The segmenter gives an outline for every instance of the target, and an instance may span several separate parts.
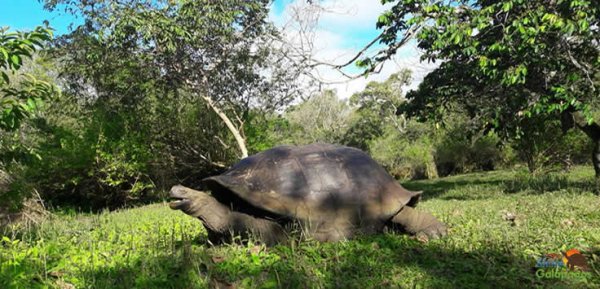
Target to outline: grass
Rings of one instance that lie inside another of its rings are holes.
[[[533,177],[518,171],[500,171],[463,175],[434,180],[409,182],[404,184],[408,189],[425,190],[425,197],[418,207],[431,212],[451,226],[449,236],[443,239],[424,242],[410,236],[389,233],[336,243],[320,243],[311,241],[293,242],[289,245],[269,248],[254,244],[211,247],[206,240],[206,233],[198,221],[178,211],[172,211],[163,203],[138,208],[95,214],[65,214],[56,216],[34,228],[13,228],[5,231],[0,246],[0,288],[341,288],[600,288],[600,197],[592,193],[592,169],[577,167],[572,172]],[[592,272],[586,275],[567,274],[563,279],[536,278],[534,266],[538,257],[548,253],[557,253],[575,247],[584,253]]]

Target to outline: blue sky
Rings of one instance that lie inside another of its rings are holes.
[[[0,27],[10,26],[12,30],[29,30],[38,25],[42,25],[44,20],[49,21],[51,26],[55,29],[58,34],[67,33],[69,24],[73,22],[78,23],[78,20],[72,16],[61,11],[56,11],[50,12],[43,9],[43,5],[37,0],[0,0]],[[351,37],[344,37],[347,45],[363,45],[363,43],[368,43],[371,39],[377,35],[374,20],[366,25],[358,27],[354,26],[352,31],[344,29],[344,27],[336,26],[336,22],[329,18],[328,23],[321,23],[323,27],[327,26],[328,28],[344,34],[352,32]],[[295,1],[289,0],[277,0],[273,2],[272,10],[272,14],[277,15],[281,15],[285,13],[285,8]],[[377,0],[372,0],[374,5],[380,5]],[[337,1],[344,5],[343,1]],[[350,7],[349,11],[353,12]]]
[[[318,23],[313,33],[315,48],[313,52],[314,57],[324,61],[336,63],[345,62],[380,33],[375,28],[376,18],[387,8],[380,4],[380,0],[320,0],[321,10]],[[0,27],[8,26],[13,30],[30,30],[47,20],[54,29],[56,34],[63,34],[69,31],[68,27],[71,22],[80,23],[78,19],[61,11],[48,12],[43,9],[43,5],[37,0],[0,0]],[[381,74],[342,83],[332,84],[330,88],[336,89],[342,98],[349,97],[352,93],[362,90],[368,81],[375,80],[380,81],[384,80],[391,74],[404,67],[412,68],[414,77],[413,88],[421,80],[424,74],[432,69],[432,65],[419,63],[418,58],[420,54],[412,44],[398,51],[398,56],[387,64]],[[271,10],[270,19],[283,29],[290,20],[291,11],[295,8],[307,6],[306,0],[275,0]],[[343,77],[335,72],[324,69],[318,73],[328,82],[335,82],[344,81]],[[294,37],[295,30],[291,29],[287,32],[290,37]],[[349,71],[357,71],[355,68]]]
[[[30,30],[39,25],[43,25],[43,20],[48,20],[50,24],[56,31],[55,33],[62,34],[68,32],[68,25],[73,22],[78,20],[74,18],[74,17],[58,11],[52,12],[45,11],[42,4],[36,0],[0,0],[0,27],[4,27],[9,26],[13,30]]]
[[[338,64],[345,63],[380,33],[375,26],[377,18],[391,6],[382,6],[380,0],[321,0],[317,2],[323,7],[320,11],[318,24],[312,35],[314,41],[313,58],[326,62]],[[386,63],[381,73],[371,75],[367,78],[363,77],[349,81],[339,73],[334,70],[323,67],[317,69],[321,80],[332,83],[326,87],[336,89],[340,98],[346,98],[361,90],[371,81],[383,81],[392,74],[406,67],[413,71],[413,81],[410,88],[415,88],[427,73],[437,66],[434,64],[420,62],[421,53],[413,41],[399,50],[393,58]],[[311,8],[307,8],[306,0],[277,0],[271,12],[271,18],[279,27],[283,28],[284,33],[290,39],[297,37],[297,30],[287,29],[286,24],[292,19],[293,11],[304,8],[311,12]],[[351,67],[347,72],[359,72],[355,67]]]

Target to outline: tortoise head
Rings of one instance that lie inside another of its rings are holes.
[[[169,204],[170,208],[174,210],[180,210],[187,214],[192,216],[196,216],[199,212],[202,207],[206,204],[206,199],[211,197],[204,192],[191,189],[180,185],[177,185],[172,187],[169,193],[169,196],[171,200]]]

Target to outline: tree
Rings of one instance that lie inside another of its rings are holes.
[[[353,94],[350,98],[349,103],[355,110],[351,118],[351,124],[344,137],[344,142],[349,145],[365,150],[369,150],[369,142],[382,136],[387,131],[389,126],[400,132],[404,131],[406,124],[406,120],[404,115],[397,115],[396,112],[405,100],[403,87],[409,84],[411,79],[411,71],[406,69],[393,74],[386,80],[382,82],[372,81],[368,83],[363,91]]]
[[[440,61],[441,65],[426,77],[418,90],[408,94],[410,102],[402,109],[412,115],[438,119],[457,102],[483,129],[494,129],[506,137],[530,137],[521,133],[529,118],[548,117],[561,119],[565,128],[576,126],[588,135],[594,143],[593,160],[596,177],[600,181],[600,127],[591,117],[591,107],[596,100],[600,84],[598,80],[600,64],[600,6],[598,1],[574,0],[542,0],[528,1],[522,0],[470,1],[388,0],[383,3],[394,3],[392,8],[379,17],[377,26],[383,30],[380,40],[387,47],[374,57],[364,59],[359,63],[369,69],[391,57],[403,42],[407,34],[416,35],[418,46],[424,51],[423,60]]]
[[[368,83],[366,87],[363,91],[353,94],[350,99],[350,104],[356,106],[359,112],[374,113],[376,118],[373,121],[390,124],[399,131],[403,131],[406,121],[403,115],[398,115],[397,112],[400,106],[406,101],[403,88],[411,83],[411,70],[405,69],[391,75],[383,82],[379,82],[373,81]]]
[[[339,99],[334,90],[326,90],[318,94],[294,107],[290,108],[285,115],[291,125],[292,135],[292,142],[296,144],[304,144],[316,142],[322,142],[339,143],[348,128],[351,109],[345,101]]]
[[[29,32],[9,32],[9,28],[0,28],[0,167],[6,167],[10,162],[22,160],[32,155],[31,148],[21,142],[21,133],[19,129],[23,121],[29,118],[39,105],[44,101],[58,94],[58,90],[52,83],[44,81],[39,77],[34,76],[35,73],[27,73],[30,68],[26,66],[34,66],[32,59],[52,37],[52,29],[40,26]]]
[[[176,101],[183,99],[181,91],[192,97],[187,100],[211,108],[231,133],[241,158],[248,155],[244,127],[251,110],[257,108],[272,111],[290,102],[297,94],[295,83],[297,68],[285,64],[285,54],[275,45],[279,40],[277,30],[268,21],[269,0],[249,1],[238,0],[216,1],[169,0],[151,1],[140,0],[130,1],[92,1],[46,0],[47,9],[55,9],[60,4],[65,4],[68,10],[83,16],[85,23],[60,41],[60,48],[67,52],[65,56],[68,80],[73,92],[87,95],[82,98],[102,99],[119,97],[125,103],[130,105],[140,98],[148,97],[147,87],[160,87],[162,92],[156,96],[163,99],[168,95]]]
[[[28,32],[11,32],[8,27],[0,29],[0,197],[2,201],[0,211],[9,207],[16,208],[20,206],[24,197],[27,197],[27,193],[23,191],[10,192],[15,180],[12,169],[16,164],[20,164],[30,159],[34,156],[39,157],[29,143],[23,140],[27,130],[23,124],[26,120],[30,118],[42,102],[58,94],[58,89],[51,83],[42,80],[43,76],[38,78],[35,72],[30,73],[31,66],[35,66],[33,59],[36,55],[52,37],[52,30],[48,27],[40,27]]]
[[[30,32],[9,32],[8,28],[0,28],[0,129],[7,131],[13,131],[19,128],[22,121],[29,116],[36,106],[38,102],[50,97],[57,92],[55,87],[51,84],[37,79],[29,74],[20,74],[19,71],[22,67],[25,58],[31,58],[37,50],[42,49],[45,43],[52,38],[52,30],[44,27],[38,27]]]

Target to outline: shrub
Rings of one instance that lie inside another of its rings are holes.
[[[63,114],[62,118],[50,117],[48,121],[37,125],[40,129],[38,149],[43,157],[28,163],[23,174],[24,180],[31,186],[37,188],[45,199],[58,204],[67,204],[98,209],[105,207],[118,207],[132,201],[145,198],[152,186],[147,165],[151,157],[143,129],[132,129],[133,120],[117,113],[100,110],[92,110],[89,118],[73,117]]]
[[[504,162],[505,158],[503,155],[507,153],[502,150],[498,136],[492,133],[468,138],[463,130],[457,128],[443,132],[438,143],[436,145],[436,164],[441,175],[445,175],[475,171],[480,170],[493,170],[500,164]]]
[[[589,162],[592,143],[588,137],[583,134],[580,130],[574,129],[566,131],[562,130],[560,121],[539,117],[533,117],[525,120],[522,125],[522,134],[511,142],[512,146],[517,152],[518,158],[525,163],[531,173],[538,173],[551,170],[562,169],[568,169],[574,164],[580,164]]]
[[[42,111],[42,117],[25,125],[27,146],[34,148],[36,158],[29,158],[9,168],[15,179],[9,191],[0,197],[4,200],[12,199],[15,204],[20,203],[14,196],[24,197],[36,189],[44,199],[58,206],[68,205],[88,209],[114,208],[154,200],[163,196],[165,189],[176,183],[194,181],[215,172],[215,164],[227,165],[228,150],[222,148],[220,141],[227,133],[219,124],[218,119],[201,106],[180,102],[166,106],[150,100],[135,107],[124,107],[108,102],[92,104],[83,104],[71,97],[64,97]]]
[[[282,140],[294,144],[305,144],[317,142],[337,143],[341,143],[344,135],[348,129],[351,115],[351,109],[345,101],[338,99],[335,91],[327,90],[314,96],[308,100],[290,108],[285,114],[285,118],[288,120],[290,129],[288,137]]]
[[[373,139],[369,145],[369,151],[373,158],[385,167],[394,177],[404,179],[438,178],[434,160],[434,149],[431,141],[427,137],[423,136],[413,140],[407,138],[405,134],[389,126],[383,136]]]

